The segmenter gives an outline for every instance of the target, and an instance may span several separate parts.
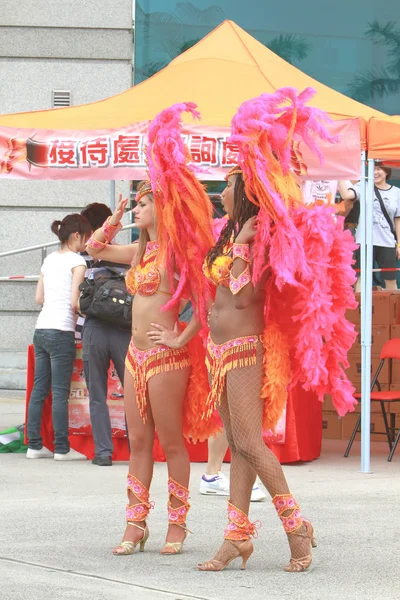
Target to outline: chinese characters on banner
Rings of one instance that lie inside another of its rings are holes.
[[[108,136],[103,136],[92,140],[76,141],[62,139],[50,140],[48,167],[98,167],[145,166],[144,133],[136,135],[120,135],[116,138]],[[201,166],[211,167],[224,166],[231,166],[236,164],[238,150],[237,146],[227,141],[226,137],[213,137],[202,135],[191,135],[185,137],[193,162]]]
[[[0,177],[39,179],[140,179],[145,177],[146,169],[145,153],[147,141],[147,124],[132,126],[119,131],[89,132],[54,132],[39,130],[13,130],[6,128],[0,129]],[[184,130],[183,137],[191,155],[193,163],[205,169],[205,179],[222,179],[229,168],[236,163],[238,150],[235,144],[228,142],[229,130],[195,129]]]
[[[117,137],[105,136],[90,140],[77,141],[62,139],[51,140],[49,148],[49,157],[48,166],[61,168],[70,167],[74,168],[83,167],[108,167],[144,165],[143,138],[143,134],[135,135],[118,135]]]
[[[67,130],[62,131],[0,127],[0,179],[13,178],[44,180],[138,180],[146,178],[145,150],[149,123],[145,121],[129,125],[118,130],[73,131]],[[296,140],[293,149],[292,168],[304,180],[331,180],[359,178],[360,127],[357,118],[338,121],[332,121],[329,125],[330,134],[338,139],[338,143],[318,142],[324,159],[322,163],[317,155],[312,152],[303,140]],[[183,125],[182,134],[195,165],[203,170],[199,176],[204,180],[223,180],[228,169],[237,163],[238,148],[229,141],[230,129],[226,127],[210,127],[199,125]]]

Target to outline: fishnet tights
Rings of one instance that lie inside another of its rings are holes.
[[[236,368],[227,373],[226,385],[218,407],[225,429],[231,452],[230,491],[230,502],[248,515],[252,488],[257,474],[271,496],[290,493],[281,465],[271,450],[265,446],[262,436],[263,401],[260,397],[263,372],[263,345],[258,342],[257,349],[257,365],[241,368]],[[297,532],[302,535],[288,534],[288,538],[292,558],[302,558],[310,554],[310,541],[308,537],[302,537],[306,532],[306,528],[303,524]],[[233,549],[231,541],[225,540],[215,556],[215,560],[224,562],[232,556]],[[283,516],[290,516],[292,511],[284,511]],[[234,542],[236,547],[240,547],[240,542]]]

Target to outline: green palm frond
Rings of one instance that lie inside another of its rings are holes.
[[[200,40],[187,40],[188,25],[208,27],[206,33],[210,27],[219,24],[225,17],[224,11],[217,6],[211,6],[203,10],[199,9],[188,2],[180,2],[173,13],[161,12],[145,13],[137,0],[136,5],[136,21],[146,25],[144,29],[143,42],[151,51],[152,57],[157,57],[136,71],[136,77],[149,77],[145,73],[154,74],[155,67],[163,68],[178,55],[192,46]]]
[[[375,20],[368,24],[368,28],[365,33],[374,43],[381,45],[390,46],[400,49],[400,30],[396,28],[396,22],[392,21],[388,22],[384,25],[380,23],[376,20]]]
[[[192,47],[198,43],[202,38],[197,38],[197,39],[186,41],[179,49],[179,55]]]
[[[386,65],[387,68],[394,78],[400,77],[400,29],[397,29],[394,20],[382,25],[376,20],[369,24],[369,28],[366,30],[366,34],[375,44],[387,47],[387,55],[390,57]]]
[[[194,6],[189,2],[179,2],[174,13],[174,17],[177,22],[190,25],[194,24],[205,25],[217,25],[226,18],[223,9],[214,5],[202,10]]]
[[[400,78],[392,78],[387,69],[382,68],[380,69],[372,69],[361,74],[355,77],[354,81],[349,85],[349,95],[353,98],[361,102],[365,102],[375,98],[380,98],[386,95],[394,94],[400,92]]]
[[[305,38],[297,36],[293,34],[281,34],[265,45],[276,54],[291,64],[298,61],[305,59],[308,55],[311,49],[311,45],[307,42]]]

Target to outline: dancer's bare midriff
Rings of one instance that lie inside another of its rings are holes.
[[[231,339],[249,335],[258,335],[262,334],[264,327],[264,294],[262,291],[246,308],[236,309],[236,298],[231,293],[229,289],[222,286],[218,286],[216,294],[215,301],[210,311],[209,318],[210,335],[213,341],[217,344],[221,344]]]
[[[163,311],[162,308],[171,297],[160,293],[156,293],[151,296],[140,296],[138,293],[134,298],[132,306],[132,338],[136,347],[141,350],[146,350],[152,348],[155,344],[148,338],[148,332],[155,328],[150,323],[157,323],[172,331],[178,318],[178,309]]]

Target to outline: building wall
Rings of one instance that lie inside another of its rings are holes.
[[[120,93],[132,86],[132,0],[115,0],[108,2],[101,0],[2,0],[0,27],[0,114],[52,108],[52,90],[71,90],[72,105],[90,103]],[[110,203],[110,183],[105,181],[56,181],[46,182],[38,181],[0,180],[0,221],[1,225],[0,252],[55,240],[49,225],[55,219],[62,219],[67,213],[80,211],[87,204],[94,201]],[[0,349],[23,350],[31,340],[37,312],[34,302],[34,283],[0,283]],[[39,251],[0,259],[0,276],[21,275],[38,275],[43,255]],[[129,193],[129,182],[117,182],[116,192]]]

